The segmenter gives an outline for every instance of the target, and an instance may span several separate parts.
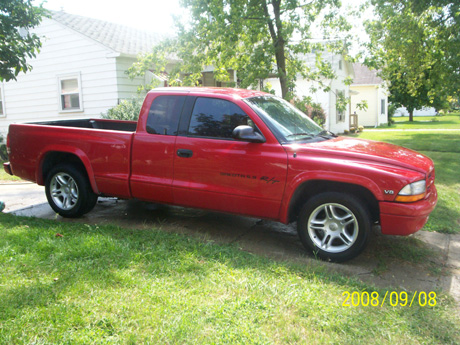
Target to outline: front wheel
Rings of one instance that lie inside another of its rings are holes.
[[[367,242],[371,227],[371,218],[368,210],[365,204],[359,199],[349,194],[332,192],[325,192],[317,195],[308,200],[302,208],[299,215],[298,224],[298,232],[303,245],[321,259],[336,262],[341,262],[349,260],[357,256],[364,249]]]
[[[72,218],[79,217],[88,212],[94,207],[97,201],[97,195],[92,191],[87,177],[83,174],[74,166],[67,164],[61,164],[52,169],[48,175],[45,184],[45,189],[48,202],[54,211],[63,217]]]

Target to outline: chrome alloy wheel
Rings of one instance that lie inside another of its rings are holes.
[[[327,203],[319,206],[312,212],[308,220],[308,234],[311,240],[317,247],[326,252],[333,253],[339,253],[348,249],[354,244],[357,239],[359,231],[358,221],[352,211],[342,205],[334,203]]]
[[[66,173],[60,172],[53,176],[50,185],[51,196],[53,201],[60,209],[65,210],[70,210],[75,206],[78,201],[79,196],[79,192],[77,184],[73,177]]]

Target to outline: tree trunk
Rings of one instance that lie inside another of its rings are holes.
[[[413,118],[414,108],[411,108],[409,112],[409,122],[413,122]]]
[[[282,99],[286,99],[287,96],[289,91],[286,70],[286,60],[285,53],[284,42],[281,38],[275,46],[276,52],[276,57],[278,72],[280,83],[282,94]]]
[[[283,98],[286,99],[289,91],[288,84],[286,69],[285,42],[283,35],[283,26],[281,18],[280,0],[270,0],[273,7],[274,20],[270,17],[270,13],[268,9],[267,2],[264,0],[262,4],[272,40],[275,52],[275,56],[277,65],[277,70],[281,88]]]

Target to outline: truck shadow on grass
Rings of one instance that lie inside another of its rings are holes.
[[[147,203],[133,200],[129,201],[120,201],[108,198],[102,198],[94,210],[81,219],[65,219],[55,215],[47,205],[49,212],[40,215],[45,218],[56,218],[63,222],[81,222],[92,225],[111,224],[133,229],[150,230],[155,227],[167,233],[183,234],[197,238],[207,243],[231,244],[242,250],[277,260],[285,260],[302,264],[315,265],[331,271],[337,272],[347,277],[353,277],[378,287],[391,287],[409,290],[424,290],[429,291],[442,289],[449,274],[445,267],[446,259],[443,248],[439,248],[412,237],[384,236],[373,234],[365,251],[355,259],[341,264],[328,263],[317,260],[304,249],[298,237],[295,224],[287,225],[265,220],[185,208]]]

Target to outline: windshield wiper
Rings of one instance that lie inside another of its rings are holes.
[[[309,133],[305,133],[299,132],[301,133],[294,133],[286,136],[286,138],[294,136],[301,136],[301,135],[309,138],[313,138],[311,134]]]
[[[318,137],[316,136],[318,136],[328,139],[330,139],[330,137],[336,137],[338,136],[333,133],[326,130],[324,130],[314,136]]]

